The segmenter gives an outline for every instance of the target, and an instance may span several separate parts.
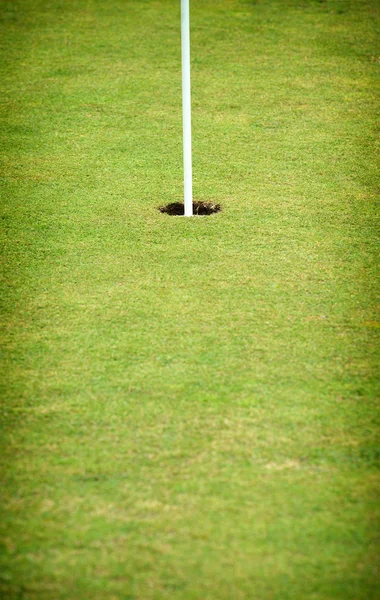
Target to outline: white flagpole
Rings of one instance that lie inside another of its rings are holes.
[[[191,135],[191,103],[190,80],[190,30],[189,7],[189,0],[181,0],[181,31],[182,53],[182,95],[183,117],[183,150],[184,172],[184,212],[185,216],[193,216],[192,195],[192,158]]]

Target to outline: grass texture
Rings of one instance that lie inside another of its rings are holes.
[[[191,0],[191,25],[194,198],[222,205],[221,213],[188,219],[161,214],[158,207],[182,199],[180,8],[176,0],[0,0],[2,164],[1,176],[3,349],[1,465],[3,483],[1,524],[2,564],[0,589],[4,599],[53,600],[368,600],[377,597],[376,535],[379,451],[376,402],[379,328],[376,201],[378,197],[380,24],[378,0]]]

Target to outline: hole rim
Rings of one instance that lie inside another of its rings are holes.
[[[193,201],[193,216],[209,216],[217,213],[222,211],[222,206],[218,203],[214,203],[210,201]],[[161,213],[166,214],[169,216],[184,216],[184,202],[171,202],[167,204],[157,208]]]

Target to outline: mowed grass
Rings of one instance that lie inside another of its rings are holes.
[[[380,324],[377,300],[376,207],[379,185],[379,128],[380,8],[377,0],[191,0],[194,197],[222,205],[222,213],[189,219],[160,214],[158,206],[182,200],[180,25],[179,2],[172,0],[1,0],[0,5],[1,36],[3,288],[2,515],[2,594],[5,599],[233,600],[368,600],[377,597],[376,531],[378,526],[377,341]]]

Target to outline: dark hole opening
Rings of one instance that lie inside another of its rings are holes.
[[[210,215],[221,211],[221,207],[219,204],[215,204],[211,202],[206,202],[194,201],[193,204],[193,212],[194,216],[199,215]],[[168,214],[174,216],[184,216],[184,204],[180,202],[173,202],[175,203],[170,203],[164,206],[159,207],[160,212]]]

